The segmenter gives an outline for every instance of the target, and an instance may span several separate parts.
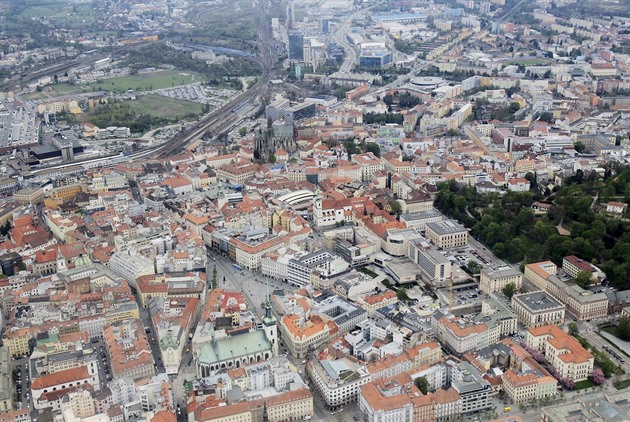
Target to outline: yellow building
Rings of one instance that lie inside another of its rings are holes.
[[[511,267],[507,267],[494,270],[486,268],[482,269],[480,279],[480,289],[485,293],[489,294],[493,292],[501,291],[505,286],[511,283],[515,285],[517,292],[520,288],[522,283],[522,273],[519,271]]]
[[[593,370],[594,358],[592,354],[583,347],[574,337],[570,336],[559,327],[555,325],[548,325],[529,329],[526,336],[526,341],[529,346],[543,352],[548,361],[557,371],[560,376],[571,380],[577,382],[588,379]]]
[[[34,205],[42,201],[44,197],[44,190],[40,187],[26,187],[14,193],[14,199],[17,203],[25,205]]]
[[[4,344],[8,347],[9,353],[12,357],[27,354],[29,351],[29,340],[33,337],[29,328],[23,328],[15,331],[7,330],[6,336],[7,336],[4,340]]]

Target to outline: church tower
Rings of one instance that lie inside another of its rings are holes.
[[[268,289],[268,282],[267,284],[267,292],[265,306],[265,315],[263,319],[263,326],[267,339],[271,342],[272,346],[272,352],[275,356],[279,356],[278,342],[277,321],[273,315],[271,310],[271,306],[270,297]]]

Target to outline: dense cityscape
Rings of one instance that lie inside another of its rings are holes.
[[[483,421],[624,422],[630,418],[630,0],[0,0],[0,422],[259,422],[318,421],[411,422]]]

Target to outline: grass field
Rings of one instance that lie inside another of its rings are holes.
[[[576,383],[575,384],[573,388],[574,391],[580,390],[597,386],[591,379],[587,379],[587,380],[580,381]]]
[[[549,61],[547,60],[535,58],[525,59],[520,59],[516,58],[505,63],[506,67],[508,65],[521,65],[526,66],[545,65],[549,63]]]
[[[139,97],[135,100],[126,102],[135,110],[140,113],[147,114],[154,117],[163,117],[171,119],[181,118],[188,115],[201,115],[203,111],[201,104],[156,95],[148,94]]]
[[[140,74],[107,79],[102,80],[87,84],[70,84],[64,83],[46,86],[41,92],[35,92],[25,95],[24,98],[28,100],[33,100],[100,91],[105,91],[117,93],[123,93],[129,90],[140,91],[145,91],[166,88],[198,82],[204,80],[197,74],[183,71],[173,70],[163,70],[144,74]]]
[[[624,389],[628,387],[630,387],[630,379],[626,380],[620,381],[614,384],[615,388],[619,390]]]
[[[135,91],[143,91],[166,88],[198,82],[204,80],[198,75],[190,72],[186,72],[175,70],[165,70],[150,73],[126,76],[117,78],[105,79],[88,85],[93,90],[101,90],[112,91],[121,93],[131,89]]]

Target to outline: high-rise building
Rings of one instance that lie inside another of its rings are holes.
[[[288,52],[289,60],[296,61],[304,61],[304,37],[302,33],[298,32],[293,32],[289,34],[289,50]]]
[[[321,32],[324,34],[328,34],[329,32],[329,21],[327,18],[323,18],[322,20],[321,18]]]
[[[289,0],[289,2],[287,8],[287,28],[290,30],[294,30],[296,29],[295,12],[295,6],[293,0]]]

